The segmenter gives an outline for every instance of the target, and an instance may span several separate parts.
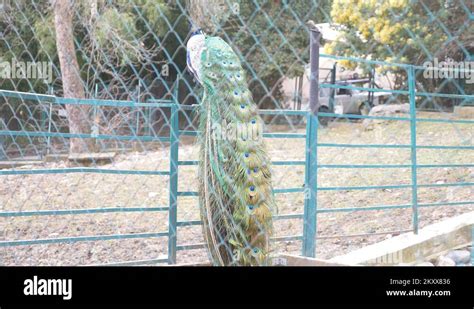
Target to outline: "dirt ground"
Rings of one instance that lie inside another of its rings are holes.
[[[14,211],[84,209],[108,207],[155,207],[168,205],[168,176],[85,174],[62,174],[0,176],[0,211]],[[50,216],[0,217],[0,241],[22,240],[79,236],[164,232],[168,230],[168,212],[129,212]],[[167,237],[159,237],[55,244],[27,245],[1,248],[0,253],[0,265],[88,265],[160,258],[167,256]],[[317,257],[330,258],[398,234],[400,230],[412,229],[412,209],[320,213],[317,217]],[[410,144],[410,129],[408,121],[377,123],[372,130],[366,130],[361,122],[338,122],[319,130],[318,143],[386,144]],[[341,169],[321,169],[317,172],[319,187],[390,185],[411,184],[411,168]],[[411,204],[411,189],[394,189],[323,191],[318,192],[318,209],[343,208]],[[347,148],[319,147],[318,152],[318,164],[410,164],[410,149],[396,148]],[[432,123],[421,122],[417,126],[417,141],[419,145],[473,145],[474,128],[472,124]],[[169,150],[166,144],[159,151],[138,152],[118,155],[113,162],[100,168],[142,170],[169,170]],[[473,186],[441,186],[418,189],[418,203],[473,202]],[[467,167],[450,168],[418,168],[418,184],[442,184],[473,181],[474,169]],[[447,150],[419,149],[417,153],[418,164],[473,164],[472,150]],[[267,147],[272,160],[305,160],[305,139],[267,139]],[[425,207],[419,208],[419,221],[421,227],[474,209],[474,204],[459,206]],[[274,188],[302,187],[304,182],[304,166],[273,166]],[[278,214],[303,213],[304,193],[277,194]],[[178,221],[199,219],[197,197],[180,197],[178,201]],[[299,219],[274,221],[276,236],[300,236],[303,232],[303,221]],[[180,166],[179,171],[179,191],[197,191],[196,166]],[[178,228],[178,245],[203,243],[200,225]],[[205,249],[178,250],[178,263],[191,263],[207,261]],[[275,242],[275,252],[301,254],[300,239]],[[197,147],[191,143],[182,143],[178,156],[180,160],[197,160]],[[35,166],[25,166],[24,169],[68,167],[64,161]],[[289,130],[285,127],[267,127],[267,131],[304,132],[304,128]],[[447,117],[437,113],[421,112],[418,117],[426,118]]]

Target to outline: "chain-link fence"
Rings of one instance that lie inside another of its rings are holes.
[[[191,1],[101,0],[77,1],[2,1],[0,8],[0,242],[0,263],[7,265],[58,265],[191,263],[208,262],[198,200],[200,147],[197,137],[204,89],[186,67],[186,45],[195,24],[211,36],[219,36],[232,47],[245,71],[253,101],[259,106],[268,157],[272,162],[272,185],[278,212],[273,217],[272,254],[285,253],[330,258],[398,234],[414,230],[447,217],[473,210],[472,185],[474,50],[473,4],[468,1],[235,1],[215,0]],[[311,70],[309,49],[320,50],[309,41],[314,22],[322,35],[319,65]],[[317,109],[320,126],[310,111],[310,85],[318,80]]]

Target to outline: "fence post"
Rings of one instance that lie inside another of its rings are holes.
[[[413,66],[409,66],[407,73],[408,73],[409,98],[410,108],[410,124],[411,146],[411,165],[412,187],[412,206],[413,228],[413,232],[418,235],[418,214],[417,175],[417,157],[416,126],[417,126],[416,119],[416,115],[415,86],[415,71]]]
[[[178,167],[179,133],[179,120],[178,95],[179,81],[177,77],[173,98],[174,103],[170,109],[170,162],[169,205],[169,216],[168,239],[168,264],[176,264],[177,233],[177,202],[178,180]]]
[[[320,38],[321,34],[316,27],[312,26],[310,30],[311,35],[310,40],[310,66],[311,70],[310,79],[310,106],[311,112],[307,115],[306,138],[306,152],[305,175],[305,197],[304,212],[303,235],[303,242],[302,255],[309,257],[315,257],[317,222],[317,131],[318,123],[317,114],[319,106],[319,56]]]
[[[2,160],[7,159],[6,148],[6,139],[5,135],[1,134],[0,135],[0,160]],[[8,130],[6,123],[4,121],[3,116],[0,115],[0,130]]]
[[[137,137],[139,135],[140,123],[140,112],[141,108],[139,107],[137,107],[136,125],[136,133]],[[139,79],[137,89],[137,97],[136,99],[138,103],[140,103],[141,89],[141,83]]]
[[[335,88],[331,88],[330,90],[329,105],[329,111],[330,113],[334,113],[334,109],[335,99],[336,90]],[[335,85],[336,83],[336,78],[337,62],[335,62],[331,71],[331,85]]]
[[[43,103],[42,101],[38,101],[40,108],[40,126],[39,130],[43,132],[46,130],[47,122],[47,118],[48,116],[46,111],[46,107]],[[45,140],[46,145],[45,147],[46,149],[39,151],[38,156],[39,154],[40,159],[44,159],[43,158],[46,154],[48,146],[48,142],[46,137]],[[40,145],[43,146],[43,141],[41,139],[42,144]]]
[[[49,154],[51,150],[51,138],[50,134],[52,131],[52,117],[53,107],[53,103],[50,102],[49,105],[48,125],[48,131],[47,144],[46,155],[50,155]],[[50,95],[54,96],[54,89],[52,85],[48,86],[48,91]]]

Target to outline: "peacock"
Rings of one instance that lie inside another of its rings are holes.
[[[246,76],[238,57],[229,45],[221,37],[207,36],[201,30],[194,31],[187,44],[187,63],[189,69],[205,90],[199,109],[199,130],[198,143],[200,147],[199,170],[199,198],[201,218],[203,222],[203,231],[213,265],[224,266],[244,266],[269,265],[270,257],[270,238],[273,232],[272,216],[277,211],[272,187],[270,162],[263,140],[263,122],[258,113],[258,109],[247,86]]]

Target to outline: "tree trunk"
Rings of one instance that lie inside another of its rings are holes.
[[[63,94],[64,98],[85,98],[85,94],[82,81],[80,75],[80,71],[75,50],[73,36],[73,0],[53,0],[54,17],[57,51],[59,59],[62,78]],[[86,105],[73,105],[67,104],[66,109],[68,114],[69,132],[75,134],[90,134],[92,123],[90,119],[89,112],[92,106]],[[70,153],[94,152],[95,141],[92,139],[70,138]]]

